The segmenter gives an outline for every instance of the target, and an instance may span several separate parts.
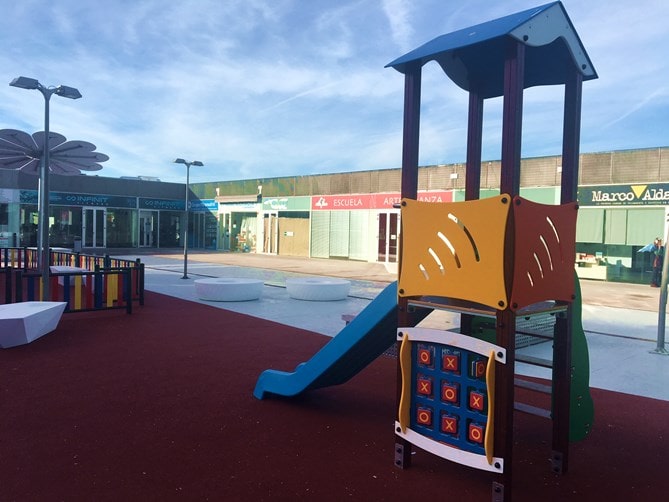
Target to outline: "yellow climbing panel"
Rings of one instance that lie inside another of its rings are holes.
[[[496,197],[462,202],[444,203],[423,202],[410,199],[403,199],[401,212],[402,230],[402,256],[398,289],[400,296],[436,296],[454,298],[478,303],[497,309],[506,309],[508,302],[504,274],[504,248],[507,220],[511,204],[511,196],[504,194]]]

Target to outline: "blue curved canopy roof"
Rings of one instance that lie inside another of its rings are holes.
[[[509,38],[517,40],[526,46],[524,88],[541,85],[564,84],[569,74],[576,68],[583,74],[583,80],[597,79],[597,74],[561,2],[557,1],[437,37],[386,65],[406,74],[416,64],[422,66],[432,60],[437,61],[446,74],[459,86],[468,91],[477,91],[484,99],[503,95],[504,64]]]

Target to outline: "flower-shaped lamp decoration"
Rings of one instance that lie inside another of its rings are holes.
[[[95,151],[96,145],[83,141],[67,141],[65,137],[57,133],[49,132],[48,144],[49,152],[49,171],[55,174],[66,175],[75,175],[82,174],[82,171],[97,171],[102,169],[100,163],[109,160],[109,156]],[[39,175],[40,169],[40,163],[43,155],[44,137],[44,132],[40,131],[30,135],[22,131],[11,129],[1,129],[0,134],[0,168],[9,169],[16,169],[29,174]]]

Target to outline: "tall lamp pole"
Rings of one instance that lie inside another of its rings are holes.
[[[82,97],[81,93],[75,88],[62,85],[47,87],[43,85],[36,79],[20,76],[11,81],[9,85],[20,88],[41,91],[45,101],[44,124],[44,142],[42,148],[39,184],[38,229],[38,268],[41,272],[42,282],[42,301],[50,301],[49,267],[50,263],[49,238],[49,168],[50,164],[49,153],[49,106],[50,98],[54,94],[71,99],[77,99]]]
[[[183,227],[184,260],[184,270],[182,279],[188,279],[187,270],[188,250],[187,233],[189,218],[189,171],[191,166],[203,166],[204,164],[200,161],[187,161],[182,158],[176,158],[173,163],[183,164],[186,165],[187,171],[185,194],[185,223]]]

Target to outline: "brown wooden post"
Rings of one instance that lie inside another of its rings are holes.
[[[469,104],[467,146],[466,175],[465,184],[465,200],[476,200],[480,198],[481,162],[482,141],[483,119],[483,112],[484,102],[478,92],[471,91],[469,94]]]
[[[568,472],[569,454],[570,404],[571,399],[572,323],[573,312],[570,304],[566,313],[556,320],[553,357],[553,372],[552,455],[551,459],[553,470],[563,474]],[[582,97],[582,73],[574,66],[565,83],[561,192],[561,203],[565,204],[577,200],[578,177],[579,172],[581,107]]]
[[[571,367],[572,309],[570,305],[567,310],[556,318],[553,354],[552,395],[552,441],[551,464],[553,471],[557,473],[566,474],[568,470],[569,452],[570,406],[571,382]]]
[[[417,199],[420,119],[421,78],[422,66],[418,63],[412,63],[405,74],[404,105],[403,134],[402,168],[401,175],[401,198]],[[412,444],[400,437],[395,436],[395,466],[404,469],[410,468]],[[408,301],[404,298],[398,298],[398,327],[409,327],[412,320],[408,308]],[[399,405],[401,393],[401,373],[400,360],[398,356],[397,369],[397,388],[396,409],[399,409]],[[400,232],[399,259],[399,265],[402,265],[403,232]],[[398,355],[401,342],[397,342]]]
[[[483,126],[483,116],[484,100],[477,91],[470,91],[469,96],[468,126],[467,135],[467,153],[465,179],[465,200],[478,200],[480,196],[481,170],[482,136]],[[468,314],[463,313],[461,316],[461,329],[462,333],[471,336],[473,316]]]
[[[512,197],[519,194],[520,186],[520,171],[525,55],[525,46],[517,41],[509,39],[504,68],[504,93],[500,192],[508,194]],[[512,500],[513,433],[515,354],[515,338],[516,324],[515,313],[508,307],[497,314],[497,344],[505,348],[507,364],[497,366],[496,376],[495,449],[504,460],[503,484],[493,483],[493,491],[503,489],[502,499]],[[504,263],[507,298],[511,297],[515,248],[513,211],[510,211],[506,231],[504,255]]]
[[[417,199],[420,120],[421,80],[421,67],[419,63],[412,63],[405,75],[404,102],[403,137],[401,188],[401,198]]]
[[[563,129],[562,171],[561,184],[561,204],[569,203],[577,200],[577,194],[579,170],[580,142],[581,116],[582,88],[582,74],[575,67],[565,84],[564,120]]]
[[[512,473],[513,451],[514,377],[516,320],[515,314],[508,308],[502,311],[498,311],[496,318],[496,333],[498,345],[506,347],[506,364],[497,364],[495,373],[497,393],[495,397],[494,424],[494,447],[495,455],[504,459],[504,472],[499,476],[502,481],[493,483],[493,500],[512,500],[512,485],[513,477]]]
[[[518,195],[520,186],[520,171],[522,128],[524,65],[525,46],[521,43],[510,39],[505,61],[502,139],[501,172],[500,191],[514,196]]]

